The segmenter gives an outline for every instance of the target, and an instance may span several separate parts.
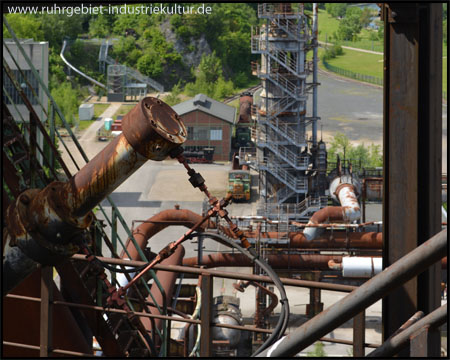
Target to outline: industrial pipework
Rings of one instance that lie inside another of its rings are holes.
[[[160,161],[166,158],[172,150],[178,147],[185,141],[187,132],[180,118],[169,106],[158,99],[147,97],[140,101],[122,120],[123,132],[89,162],[76,174],[66,182],[54,181],[43,189],[30,189],[23,192],[7,210],[6,219],[6,228],[4,232],[3,279],[3,296],[9,292],[40,265],[54,265],[71,256],[79,250],[79,245],[89,240],[87,229],[94,218],[91,210],[138,169],[149,159]]]
[[[361,193],[361,183],[350,174],[335,177],[330,185],[329,190],[332,198],[341,204],[341,206],[329,206],[315,212],[308,222],[311,225],[321,224],[331,220],[334,221],[342,221],[351,223],[360,219],[361,215],[360,207],[358,202],[357,195]],[[306,227],[303,233],[306,239],[309,241],[316,239],[323,231],[323,229],[319,227]]]

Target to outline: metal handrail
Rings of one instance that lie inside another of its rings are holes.
[[[447,228],[440,232],[401,258],[342,299],[308,321],[279,342],[258,354],[257,357],[265,357],[269,356],[280,357],[293,356],[323,336],[350,319],[401,285],[420,274],[427,268],[447,255]]]

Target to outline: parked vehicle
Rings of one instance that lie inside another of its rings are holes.
[[[231,194],[233,200],[239,200],[250,201],[251,195],[251,178],[249,170],[230,170],[228,178],[228,194]]]

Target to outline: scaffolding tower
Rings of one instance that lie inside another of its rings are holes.
[[[304,13],[303,4],[276,3],[276,4],[258,4],[258,18],[265,19],[265,23],[252,29],[251,44],[252,54],[261,54],[261,62],[252,64],[253,73],[261,79],[262,85],[261,100],[255,109],[256,125],[256,168],[259,172],[261,203],[259,208],[261,215],[273,215],[278,212],[289,213],[289,218],[300,218],[326,205],[324,190],[318,188],[318,177],[325,178],[325,171],[317,171],[319,165],[323,167],[322,161],[318,161],[319,149],[325,150],[323,145],[317,143],[317,63],[317,4],[314,4],[314,14],[312,18]],[[309,94],[313,94],[312,116],[307,116],[306,106]],[[313,61],[308,61],[305,56],[309,50],[314,50]],[[311,138],[306,137],[311,126]]]

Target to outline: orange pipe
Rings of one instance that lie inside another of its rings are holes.
[[[202,219],[203,217],[189,210],[175,208],[177,209],[170,209],[159,212],[161,213],[156,214],[137,227],[133,232],[133,236],[139,246],[142,250],[146,247],[150,238],[170,225],[182,225],[188,227],[192,227]],[[142,261],[131,239],[128,239],[126,243],[126,248],[132,260],[138,260]],[[207,228],[215,228],[215,224],[209,221],[200,227],[203,231]],[[128,258],[124,250],[121,255],[121,258]]]
[[[334,260],[338,261],[342,259],[342,256],[328,255],[314,255],[283,254],[278,255],[268,255],[267,259],[270,266],[275,269],[287,269],[288,267],[297,269],[320,270],[329,270],[328,263],[330,260]],[[233,267],[245,267],[252,266],[252,262],[246,255],[237,253],[216,253],[203,256],[201,260],[201,265],[207,268],[220,267],[224,267],[228,266]],[[183,266],[195,266],[199,265],[197,256],[183,259]]]

